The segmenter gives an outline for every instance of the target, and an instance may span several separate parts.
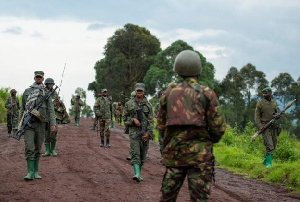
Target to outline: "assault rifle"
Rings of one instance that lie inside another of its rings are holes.
[[[267,129],[276,121],[274,120],[280,118],[281,115],[285,113],[285,111],[289,108],[295,103],[296,99],[293,100],[293,101],[286,105],[286,106],[279,114],[275,114],[274,117],[275,118],[273,118],[265,125],[259,130],[251,137],[252,142],[255,141],[256,138]]]
[[[51,96],[58,87],[57,85],[54,89],[49,90],[45,96],[39,101],[34,108],[29,110],[23,114],[20,124],[18,128],[18,130],[13,137],[14,138],[18,140],[20,140],[22,135],[25,133],[25,128],[26,126],[31,127],[31,126],[30,122],[33,116],[38,117],[36,116],[41,116],[41,115],[38,110],[39,110],[43,103],[45,101],[51,97]]]
[[[136,133],[135,138],[137,138],[141,137],[146,133],[147,121],[144,121],[143,118],[143,113],[142,108],[137,110],[136,111],[138,119],[141,124],[141,129],[140,131]],[[148,141],[142,143],[144,144],[142,145],[146,146],[148,143]]]

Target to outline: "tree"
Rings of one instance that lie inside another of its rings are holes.
[[[186,50],[194,50],[192,46],[188,45],[187,43],[182,40],[177,40],[164,50],[159,52],[156,56],[154,62],[151,66],[146,75],[144,79],[144,83],[146,84],[148,94],[153,95],[162,90],[165,90],[170,82],[176,82],[175,72],[173,70],[173,65],[176,57],[181,51]],[[202,67],[202,72],[199,79],[199,83],[213,87],[214,81],[214,75],[215,71],[214,67],[211,63],[207,62],[205,57],[200,53],[196,51],[199,55],[201,59]]]
[[[112,37],[109,38],[107,43],[105,46],[105,51],[104,53],[105,57],[96,63],[94,68],[96,72],[96,80],[88,85],[88,90],[94,91],[95,98],[98,93],[100,93],[100,88],[108,88],[108,94],[113,96],[114,99],[120,97],[120,94],[130,95],[131,91],[133,91],[134,87],[137,82],[142,82],[144,77],[150,66],[153,62],[156,55],[160,50],[160,41],[145,28],[130,24],[126,24],[123,29],[117,30]]]
[[[276,97],[276,99],[280,100],[280,101],[284,106],[294,98],[292,91],[293,85],[295,82],[291,75],[288,73],[280,73],[279,76],[275,77],[271,82],[271,88],[272,86],[275,90],[273,94],[274,97]]]

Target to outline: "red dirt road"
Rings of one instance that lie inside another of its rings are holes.
[[[123,134],[123,128],[117,125],[111,130],[111,148],[99,148],[100,140],[95,131],[88,130],[92,123],[92,119],[86,119],[82,118],[79,127],[74,126],[74,121],[67,125],[59,125],[57,149],[59,156],[55,157],[41,157],[39,173],[43,179],[26,182],[22,178],[27,174],[25,157],[24,156],[24,142],[23,138],[19,141],[6,137],[6,126],[0,126],[0,201],[128,201],[132,202],[137,201],[159,201],[160,193],[160,186],[164,171],[164,167],[160,163],[160,155],[157,143],[151,141],[147,161],[143,167],[142,174],[141,174],[145,181],[138,183],[132,180],[133,170],[129,162],[125,159],[129,152],[129,140],[127,135]],[[243,176],[237,175],[222,169],[216,169],[216,182],[212,188],[210,201],[280,201],[300,201],[300,194],[289,194],[284,188],[277,186],[264,183],[251,179],[244,179]],[[189,195],[186,182],[181,190],[177,201],[189,201]]]

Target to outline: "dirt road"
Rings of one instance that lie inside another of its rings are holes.
[[[137,201],[159,201],[160,193],[160,186],[164,171],[164,167],[160,163],[160,155],[157,143],[151,141],[147,161],[144,166],[142,172],[143,182],[139,183],[132,180],[133,170],[129,162],[125,159],[129,152],[129,143],[128,136],[123,133],[123,128],[117,125],[111,130],[111,148],[99,148],[100,140],[95,131],[88,130],[92,123],[92,119],[82,119],[79,127],[74,126],[74,121],[67,125],[59,125],[59,129],[57,147],[58,157],[41,157],[39,174],[42,176],[42,180],[37,180],[26,182],[22,179],[27,173],[24,155],[24,142],[23,138],[19,141],[6,137],[6,126],[0,126],[0,201],[128,201],[132,202]],[[300,201],[300,195],[295,195],[288,194],[284,188],[260,182],[250,179],[243,179],[243,176],[235,175],[223,169],[216,169],[216,183],[213,185],[211,193],[211,201],[281,201]],[[189,196],[186,182],[181,190],[177,201],[189,201]]]

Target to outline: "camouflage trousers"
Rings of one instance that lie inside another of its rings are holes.
[[[278,133],[276,128],[268,128],[270,129],[266,129],[263,134],[263,141],[266,148],[266,152],[267,156],[269,154],[273,154],[274,151],[277,145],[277,143]]]
[[[172,167],[167,167],[162,182],[161,193],[161,197],[160,201],[162,202],[166,201],[171,202],[176,200],[181,187],[186,177],[187,177],[190,196],[191,201],[208,201],[210,194],[210,189],[212,182],[212,175],[213,169],[212,162],[206,162],[208,163],[203,163],[196,166]]]
[[[15,116],[9,113],[7,113],[7,127],[9,134],[12,130],[13,129],[17,129],[18,120],[18,116]]]
[[[100,136],[100,138],[104,140],[104,138],[105,136],[107,140],[108,139],[110,138],[110,131],[109,129],[110,119],[99,119]]]
[[[78,111],[75,111],[74,114],[74,119],[76,120],[80,120],[80,113],[82,112]]]
[[[131,162],[132,166],[134,164],[143,165],[146,159],[147,154],[149,146],[149,140],[147,144],[144,144],[141,138],[135,139],[137,138],[130,137],[130,148]]]
[[[45,143],[55,142],[53,143],[55,143],[56,141],[57,131],[58,133],[57,129],[57,125],[56,128],[55,132],[51,132],[50,125],[50,123],[46,123],[47,127],[46,125],[45,138]]]
[[[29,128],[29,127],[25,129],[24,139],[25,143],[25,154],[26,160],[30,160],[34,161],[39,159],[41,153],[41,149],[43,142],[45,138],[45,123],[41,122],[32,122],[31,125],[33,127]]]

